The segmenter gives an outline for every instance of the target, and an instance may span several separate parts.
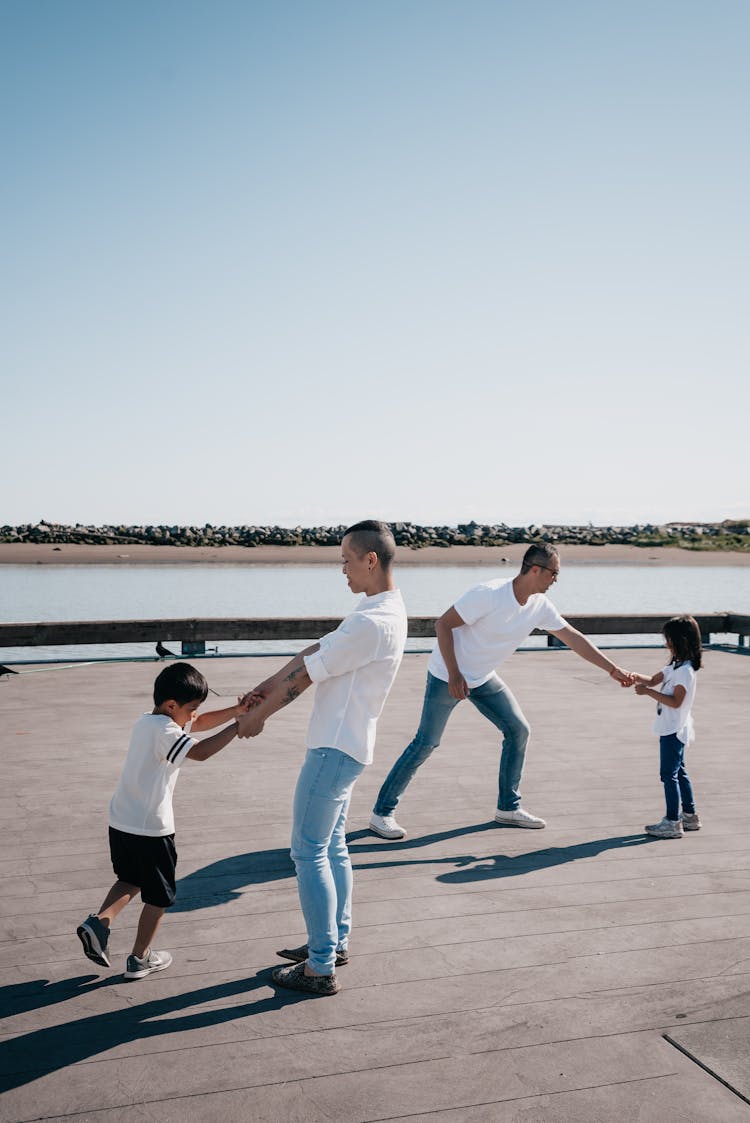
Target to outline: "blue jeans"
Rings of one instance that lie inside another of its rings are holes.
[[[512,693],[497,675],[493,674],[491,678],[481,685],[470,690],[469,699],[478,710],[501,731],[503,742],[499,771],[498,810],[514,810],[520,806],[521,798],[519,788],[530,729],[521,709]],[[374,809],[379,816],[392,814],[406,788],[419,768],[439,745],[447,722],[458,701],[450,695],[448,683],[428,673],[422,714],[417,734],[393,766],[379,792]]]
[[[364,766],[340,750],[329,748],[315,748],[307,751],[294,794],[291,856],[295,864],[300,902],[307,929],[308,963],[317,974],[331,975],[334,971],[336,948],[346,948],[351,924],[352,869],[345,834],[345,822],[353,787]]]
[[[691,782],[684,766],[684,745],[675,734],[660,736],[660,778],[663,783],[666,801],[666,818],[676,822],[680,817],[680,799],[684,813],[693,814],[695,810],[694,795]]]

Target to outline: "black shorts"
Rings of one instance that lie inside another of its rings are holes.
[[[174,902],[176,893],[176,870],[177,854],[173,835],[165,836],[147,836],[131,834],[109,827],[110,854],[115,875],[120,880],[136,886],[140,889],[143,903],[168,909]]]

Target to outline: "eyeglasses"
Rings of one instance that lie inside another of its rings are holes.
[[[556,579],[559,575],[561,569],[551,569],[553,568],[537,563],[533,563],[538,567],[536,568],[541,568],[553,574]]]

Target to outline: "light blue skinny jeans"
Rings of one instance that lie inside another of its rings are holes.
[[[354,784],[365,766],[340,750],[331,748],[315,748],[307,751],[294,793],[291,855],[296,869],[300,902],[307,929],[308,963],[315,973],[327,975],[334,973],[336,950],[346,948],[351,927],[352,870],[345,834],[346,817]]]
[[[498,784],[498,809],[508,811],[520,807],[521,798],[519,789],[530,728],[517,701],[510,690],[494,673],[491,678],[481,685],[470,690],[468,697],[475,707],[499,729],[503,738]],[[377,815],[391,815],[405,790],[419,768],[439,745],[447,722],[458,701],[450,695],[448,683],[428,673],[426,689],[419,728],[414,738],[394,764],[379,792],[374,809]]]

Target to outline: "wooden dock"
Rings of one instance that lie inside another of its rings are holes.
[[[180,880],[178,904],[165,918],[158,943],[175,956],[170,970],[131,984],[120,977],[139,911],[135,904],[122,914],[110,940],[114,970],[101,972],[83,956],[74,928],[112,884],[106,841],[107,808],[134,720],[149,704],[157,663],[34,667],[0,681],[2,764],[0,1121],[102,1120],[108,1123],[288,1123],[574,1123],[750,1123],[750,847],[747,734],[750,659],[712,650],[698,679],[697,739],[687,758],[705,828],[676,841],[651,840],[642,827],[663,813],[656,737],[650,732],[653,703],[619,687],[568,651],[549,650],[514,656],[503,670],[533,726],[523,785],[524,805],[549,821],[544,832],[494,826],[498,748],[496,732],[468,703],[457,708],[440,749],[419,773],[398,811],[410,837],[397,845],[377,839],[365,829],[374,797],[385,773],[417,728],[427,657],[406,656],[380,724],[376,758],[355,789],[349,826],[356,881],[351,965],[339,970],[343,989],[335,998],[312,999],[274,990],[269,980],[276,949],[305,940],[288,849],[291,795],[301,760],[311,692],[275,717],[258,740],[235,742],[212,762],[184,764],[175,795]],[[205,708],[221,705],[280,665],[278,659],[199,661],[214,690]],[[660,652],[623,651],[617,661],[643,672],[659,668]]]

